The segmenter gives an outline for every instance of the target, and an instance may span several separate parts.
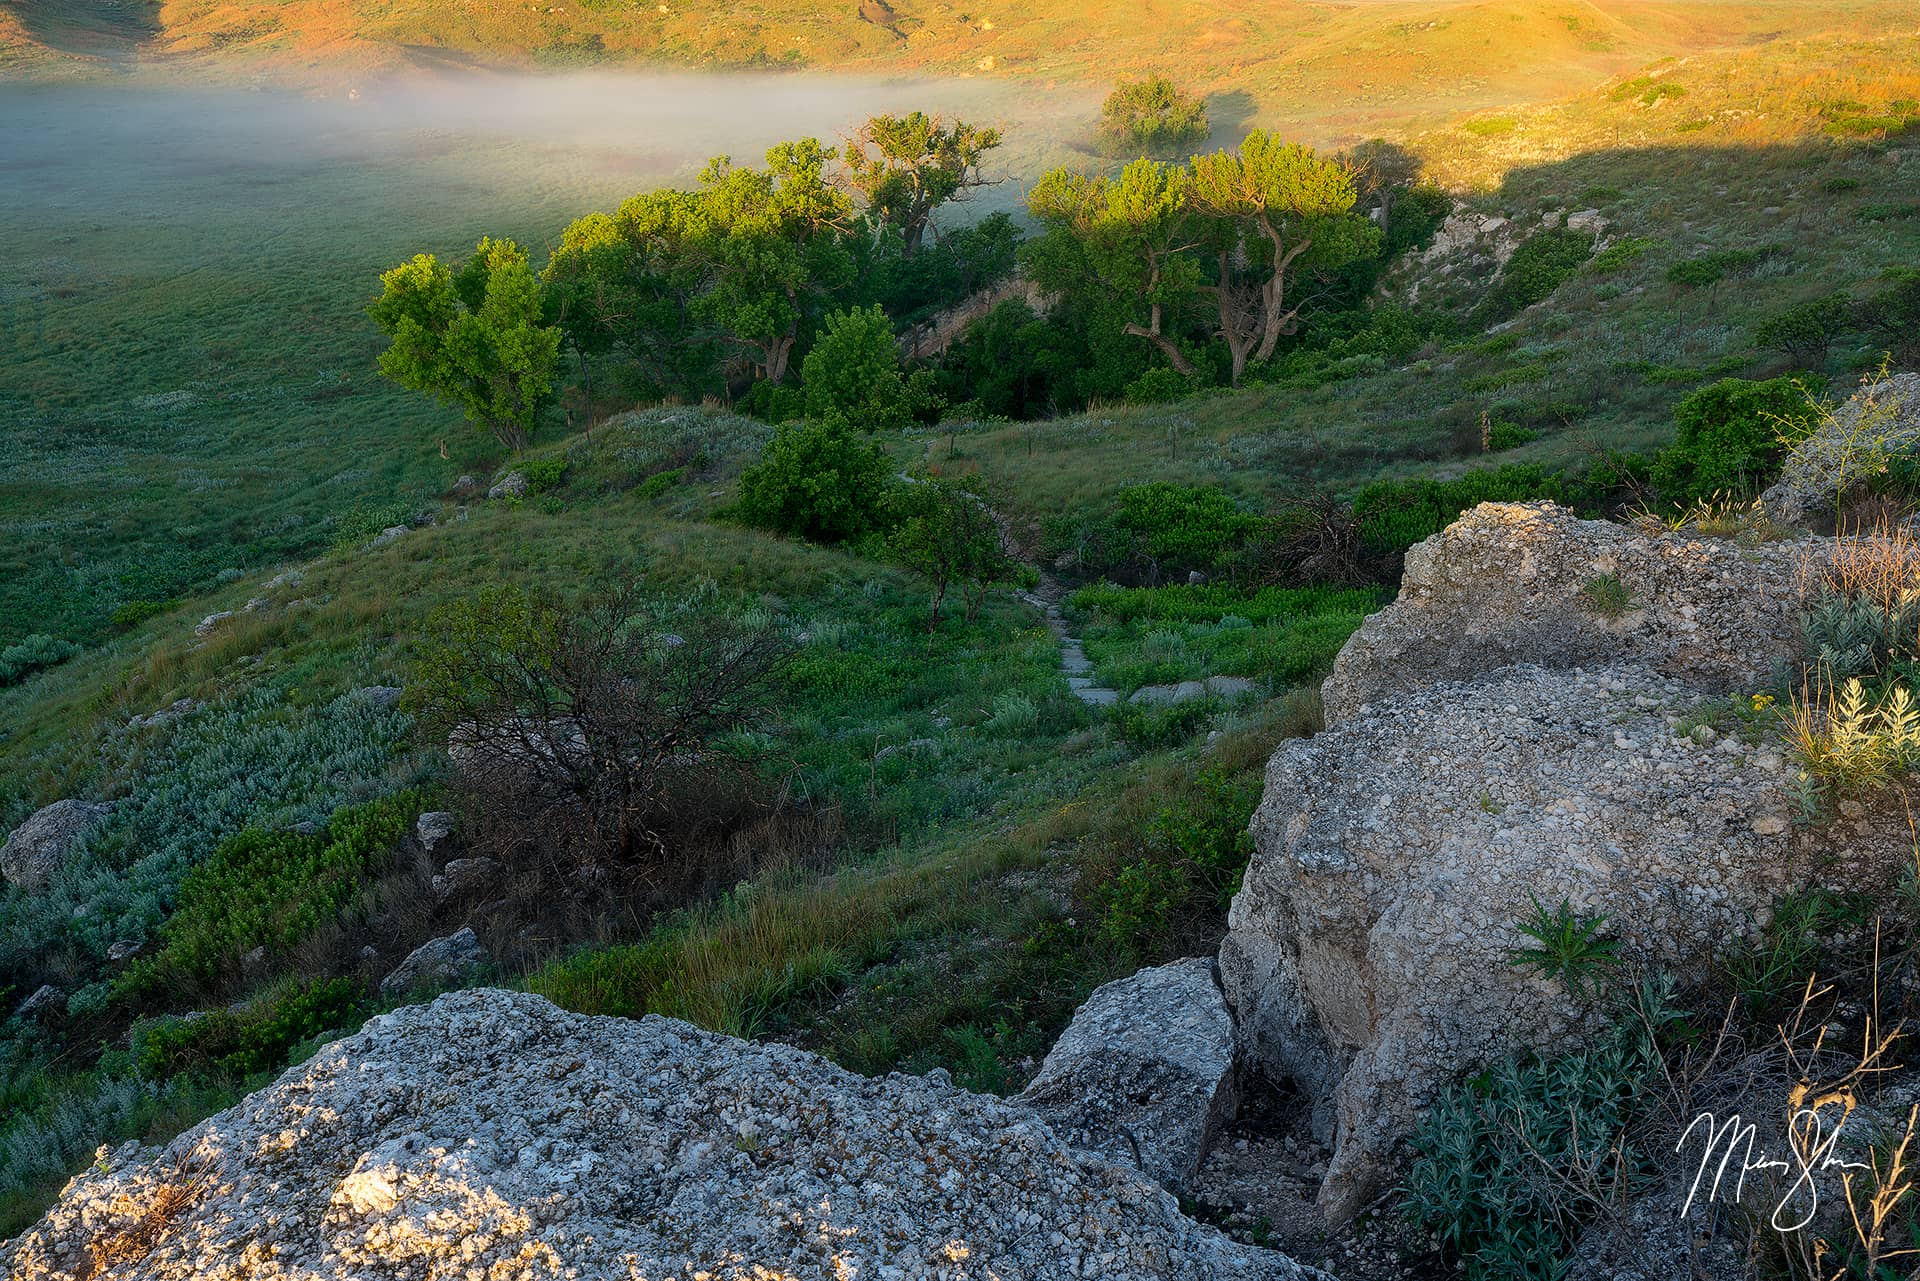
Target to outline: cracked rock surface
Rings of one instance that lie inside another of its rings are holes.
[[[1020,1098],[1040,1110],[1063,1137],[1118,1162],[1132,1164],[1175,1193],[1185,1193],[1213,1135],[1234,1110],[1234,1026],[1208,956],[1146,969],[1102,986],[1081,1006]]]
[[[1220,955],[1222,981],[1251,1061],[1275,1081],[1295,1080],[1313,1103],[1315,1133],[1335,1149],[1319,1204],[1336,1220],[1352,1214],[1390,1180],[1389,1154],[1448,1082],[1525,1048],[1571,1049],[1595,1029],[1593,1009],[1561,981],[1512,963],[1537,903],[1600,917],[1624,958],[1653,960],[1684,973],[1729,940],[1754,932],[1780,893],[1818,879],[1844,888],[1889,884],[1912,855],[1905,815],[1891,803],[1812,830],[1795,826],[1794,773],[1777,742],[1689,724],[1702,694],[1638,663],[1588,669],[1511,665],[1478,678],[1381,697],[1319,736],[1285,743],[1270,762],[1252,828],[1256,847]]]
[[[1826,541],[1776,542],[1748,548],[1729,541],[1585,520],[1551,503],[1485,503],[1407,553],[1400,597],[1367,620],[1345,645],[1322,689],[1327,723],[1332,727],[1381,697],[1522,662],[1561,668],[1610,662],[1638,662],[1707,690],[1747,689],[1769,677],[1776,662],[1796,656],[1805,564]],[[1589,599],[1589,583],[1614,579],[1627,594],[1625,610],[1610,618]]]
[[[1290,1281],[1324,1277],[1274,1252],[1239,1244],[1182,1216],[1173,1197],[1136,1171],[1069,1147],[1029,1108],[918,1077],[861,1078],[793,1047],[746,1042],[654,1016],[639,1021],[572,1015],[534,995],[475,988],[385,1015],[158,1151],[128,1144],[73,1180],[42,1222],[0,1248],[0,1273],[25,1281],[70,1277],[86,1268],[91,1246],[114,1251],[113,1277],[133,1281],[377,1278],[869,1279],[1118,1277]]]

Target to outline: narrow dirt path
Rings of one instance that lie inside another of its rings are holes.
[[[1065,586],[1052,574],[1028,558],[1012,530],[1011,522],[997,508],[983,504],[997,527],[1003,551],[1008,557],[1035,570],[1038,582],[1033,590],[1020,590],[1016,594],[1021,600],[1042,612],[1047,625],[1060,647],[1061,654],[1060,667],[1072,692],[1086,704],[1099,707],[1112,706],[1119,701],[1118,691],[1098,684],[1095,672],[1079,638],[1071,634],[1061,604],[1067,594]]]
[[[1049,629],[1059,643],[1061,654],[1060,666],[1067,679],[1070,690],[1085,703],[1094,706],[1111,706],[1119,701],[1117,690],[1099,685],[1091,662],[1086,655],[1081,640],[1071,634],[1061,606],[1066,593],[1063,584],[1042,569],[1036,590],[1019,592],[1020,598],[1042,611]]]

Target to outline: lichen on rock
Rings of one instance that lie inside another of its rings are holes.
[[[160,1150],[126,1145],[73,1180],[45,1219],[0,1249],[0,1272],[23,1281],[73,1277],[102,1243],[124,1243],[113,1276],[131,1281],[268,1281],[346,1277],[695,1278],[1023,1279],[1105,1277],[1305,1281],[1323,1276],[1272,1251],[1240,1245],[1182,1215],[1173,1197],[1138,1172],[1069,1147],[1029,1108],[919,1077],[862,1078],[791,1046],[747,1042],[653,1015],[640,1021],[570,1015],[538,996],[477,988],[385,1015]]]

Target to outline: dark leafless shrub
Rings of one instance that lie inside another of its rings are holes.
[[[497,586],[435,615],[412,694],[425,727],[445,736],[469,802],[475,851],[595,890],[617,891],[654,903],[686,892],[718,870],[701,863],[774,803],[757,784],[752,761],[719,740],[757,726],[768,713],[775,671],[788,647],[776,626],[739,624],[709,610],[673,613],[651,605],[632,586],[597,590],[576,603],[562,603]]]
[[[1376,567],[1369,562],[1351,508],[1326,491],[1313,490],[1279,504],[1262,540],[1251,547],[1247,553],[1254,577],[1263,584],[1352,586],[1375,581]]]

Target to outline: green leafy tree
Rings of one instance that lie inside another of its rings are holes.
[[[741,475],[738,512],[747,523],[817,541],[836,542],[861,537],[880,526],[887,492],[893,481],[891,464],[878,446],[857,436],[845,423],[789,424],[778,428],[758,464]]]
[[[870,216],[901,234],[904,255],[911,258],[920,248],[936,208],[983,184],[979,165],[985,153],[1002,145],[1000,131],[960,121],[950,123],[916,110],[905,116],[878,115],[864,123],[843,156],[852,186],[864,197]]]
[[[1188,208],[1191,180],[1186,169],[1142,157],[1127,166],[1116,180],[1059,169],[1047,173],[1029,195],[1028,207],[1045,231],[1028,260],[1029,270],[1043,289],[1113,302],[1121,332],[1150,342],[1181,373],[1192,377],[1197,371],[1174,335],[1176,320],[1192,305],[1200,285],[1198,268],[1190,254]]]
[[[1153,75],[1142,81],[1119,83],[1104,102],[1099,130],[1103,146],[1113,153],[1142,152],[1149,154],[1168,154],[1203,143],[1210,131],[1204,99],[1184,93],[1167,76]]]
[[[462,410],[470,422],[487,430],[506,449],[517,452],[531,441],[539,408],[553,390],[562,335],[558,327],[543,323],[542,291],[524,252],[513,241],[482,238],[471,258],[455,273],[431,254],[422,254],[382,275],[383,294],[368,310],[392,344],[379,360],[380,372],[400,385],[428,393]]]
[[[1909,368],[1920,368],[1920,270],[1910,270],[1895,279],[1890,287],[1861,303],[1857,310],[1857,321],[1887,352],[1894,364]]]
[[[893,527],[886,542],[890,555],[927,579],[932,592],[928,622],[930,632],[938,626],[941,608],[952,585],[962,586],[968,620],[974,619],[990,585],[1011,573],[1012,563],[1003,550],[997,522],[974,482],[920,474],[890,490],[888,506]]]
[[[582,359],[583,375],[591,359],[613,357],[649,392],[696,397],[717,388],[712,375],[718,364],[717,329],[696,314],[695,303],[706,287],[710,273],[691,243],[703,226],[697,195],[682,191],[657,191],[637,196],[623,204],[617,214],[591,213],[567,227],[543,274],[550,318],[563,329],[567,343]]]
[[[1381,233],[1373,223],[1353,212],[1357,197],[1354,171],[1349,166],[1256,129],[1236,149],[1193,158],[1190,199],[1200,239],[1214,258],[1214,282],[1204,288],[1216,300],[1216,332],[1229,348],[1232,380],[1237,385],[1249,362],[1270,360],[1280,337],[1296,332],[1302,303],[1289,287],[1307,269],[1330,273],[1377,250]]]
[[[1825,365],[1832,342],[1849,328],[1853,318],[1851,305],[1846,295],[1837,293],[1790,307],[1756,326],[1753,339],[1760,346],[1774,348],[1791,359],[1818,368]]]
[[[727,339],[751,352],[757,373],[772,383],[784,380],[808,305],[851,282],[854,260],[843,239],[853,214],[848,198],[827,181],[825,167],[837,154],[811,138],[776,145],[766,153],[767,169],[735,168],[727,157],[715,158],[701,175],[702,190],[689,214],[695,221],[687,240],[693,259],[706,269],[704,287],[692,306],[695,314],[717,325]]]
[[[899,346],[887,315],[878,305],[839,312],[827,317],[823,331],[802,365],[802,388],[808,417],[872,429],[904,427],[913,421],[913,398],[901,369]]]

